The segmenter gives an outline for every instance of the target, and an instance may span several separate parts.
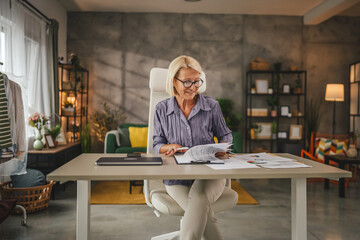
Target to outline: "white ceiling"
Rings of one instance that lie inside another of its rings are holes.
[[[197,13],[220,14],[240,14],[263,15],[276,15],[299,16],[304,16],[304,24],[317,24],[335,15],[360,16],[360,0],[202,0],[199,2],[186,2],[183,0],[97,0],[57,0],[69,11],[113,12],[155,12],[178,13]]]

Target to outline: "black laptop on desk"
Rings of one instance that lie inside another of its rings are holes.
[[[122,166],[151,165],[162,165],[163,163],[162,158],[160,157],[100,157],[95,163],[96,165],[101,166]]]

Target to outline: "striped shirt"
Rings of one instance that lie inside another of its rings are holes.
[[[230,129],[227,127],[219,105],[215,99],[199,94],[197,101],[188,118],[185,117],[178,105],[175,97],[169,98],[158,103],[155,109],[154,120],[153,149],[155,153],[160,153],[160,148],[165,144],[179,144],[184,147],[191,147],[199,145],[214,143],[214,136],[216,136],[219,142],[232,142],[232,135]],[[190,186],[194,180],[164,180],[165,185],[183,185]]]
[[[10,121],[8,112],[8,108],[7,104],[8,104],[7,98],[5,90],[5,85],[4,78],[2,73],[0,73],[0,149],[4,149],[12,146],[12,142],[10,128]]]

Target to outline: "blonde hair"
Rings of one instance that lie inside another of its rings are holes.
[[[202,69],[198,61],[195,59],[189,56],[182,55],[174,59],[170,64],[168,70],[167,78],[166,83],[166,91],[170,96],[174,96],[178,94],[175,89],[173,84],[173,80],[174,78],[178,73],[181,68],[191,68],[195,70],[201,74],[202,73]]]

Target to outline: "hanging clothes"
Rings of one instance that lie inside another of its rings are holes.
[[[26,173],[27,157],[27,145],[25,124],[24,111],[21,88],[18,84],[8,79],[6,75],[0,72],[0,144],[0,176],[5,176],[22,174]]]
[[[0,148],[1,150],[6,149],[12,146],[12,142],[10,128],[10,123],[8,111],[8,102],[6,93],[5,88],[5,83],[4,76],[1,72],[0,75]]]

